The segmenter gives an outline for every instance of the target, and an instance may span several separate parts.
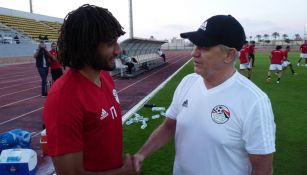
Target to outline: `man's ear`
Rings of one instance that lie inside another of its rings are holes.
[[[235,48],[230,48],[224,61],[226,63],[233,63],[235,61],[236,57],[236,52],[237,52]]]

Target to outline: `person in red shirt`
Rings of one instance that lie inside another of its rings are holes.
[[[246,69],[247,71],[247,78],[250,79],[251,77],[251,66],[249,58],[249,50],[248,43],[249,42],[245,41],[241,50],[240,51],[240,72],[243,76]]]
[[[300,63],[302,59],[305,59],[305,67],[307,67],[307,39],[306,41],[305,39],[304,44],[303,43],[300,47],[301,54],[300,52],[300,57],[297,63],[297,66],[300,66]]]
[[[270,63],[267,79],[267,81],[270,81],[271,79],[271,75],[273,71],[276,71],[278,77],[277,82],[278,83],[279,83],[282,75],[282,62],[284,59],[284,53],[281,51],[282,47],[283,46],[278,45],[275,50],[271,51],[270,59],[271,61],[271,65]]]
[[[51,156],[57,175],[92,175],[135,174],[132,161],[132,157],[128,153],[123,160],[122,155],[123,136],[122,129],[122,116],[118,96],[114,86],[114,82],[108,72],[115,69],[115,59],[121,51],[120,47],[117,40],[121,35],[125,34],[122,27],[115,17],[107,9],[91,5],[85,4],[67,15],[61,28],[58,44],[58,57],[61,64],[70,68],[64,75],[53,84],[45,103],[43,113],[43,119],[46,126],[46,130],[48,147],[48,155]]]
[[[54,83],[59,77],[63,75],[62,65],[58,62],[58,57],[57,59],[58,54],[57,50],[57,46],[55,42],[54,41],[51,45],[51,50],[49,52],[52,56],[50,62],[51,73],[53,82],[51,83]]]
[[[251,67],[255,67],[254,63],[255,61],[255,41],[250,41],[249,50],[249,56],[251,64]]]
[[[296,74],[290,61],[288,58],[288,53],[290,50],[290,46],[286,46],[286,49],[283,51],[284,55],[284,59],[282,63],[283,70],[284,70],[288,67],[289,67],[292,73],[292,75],[295,75]]]

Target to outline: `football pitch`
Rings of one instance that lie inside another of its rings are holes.
[[[266,82],[267,72],[269,65],[269,52],[260,53],[256,52],[256,57],[255,66],[252,73],[252,81],[260,87],[269,97],[271,101],[275,118],[276,128],[276,151],[274,154],[274,160],[273,165],[274,175],[303,175],[307,174],[307,95],[307,68],[303,66],[295,66],[299,56],[299,52],[289,52],[289,57],[297,74],[293,76],[289,68],[284,71],[280,84],[276,83],[277,76],[273,73],[271,83]],[[135,153],[145,142],[154,129],[162,122],[164,117],[160,117],[159,119],[149,120],[147,128],[141,129],[141,123],[134,123],[130,125],[124,124],[124,153]],[[175,153],[174,146],[174,140],[160,150],[149,157],[145,161],[142,170],[142,174],[147,175],[168,174],[172,174],[173,161]],[[175,89],[183,77],[188,74],[193,72],[193,65],[191,61],[177,75],[173,77],[171,81],[148,102],[148,104],[155,104],[158,106],[168,107],[170,105],[173,95]],[[152,115],[157,114],[157,112],[152,112],[150,108],[143,107],[138,113],[145,117],[151,118]]]

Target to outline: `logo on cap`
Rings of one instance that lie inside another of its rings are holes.
[[[219,124],[223,124],[227,122],[228,121],[230,117],[230,113],[229,109],[226,106],[220,105],[216,106],[215,106],[212,111],[211,114],[212,119],[215,123]]]
[[[204,32],[206,29],[207,25],[207,21],[206,21],[200,26],[200,30],[201,28]]]

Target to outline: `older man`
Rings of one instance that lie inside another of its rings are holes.
[[[173,138],[175,138],[176,153],[173,171],[173,175],[231,175],[245,175],[249,174],[256,175],[267,175],[272,174],[272,165],[273,153],[275,150],[275,127],[274,118],[270,101],[266,94],[248,79],[237,72],[234,66],[235,60],[238,56],[238,52],[242,47],[243,43],[246,39],[243,27],[235,18],[229,15],[218,15],[210,18],[203,23],[197,31],[182,33],[180,37],[187,38],[196,45],[192,53],[195,73],[186,76],[181,82],[174,93],[173,100],[167,111],[165,120],[152,134],[144,145],[134,156],[134,163],[137,171],[139,171],[144,159],[152,153],[160,148]]]

